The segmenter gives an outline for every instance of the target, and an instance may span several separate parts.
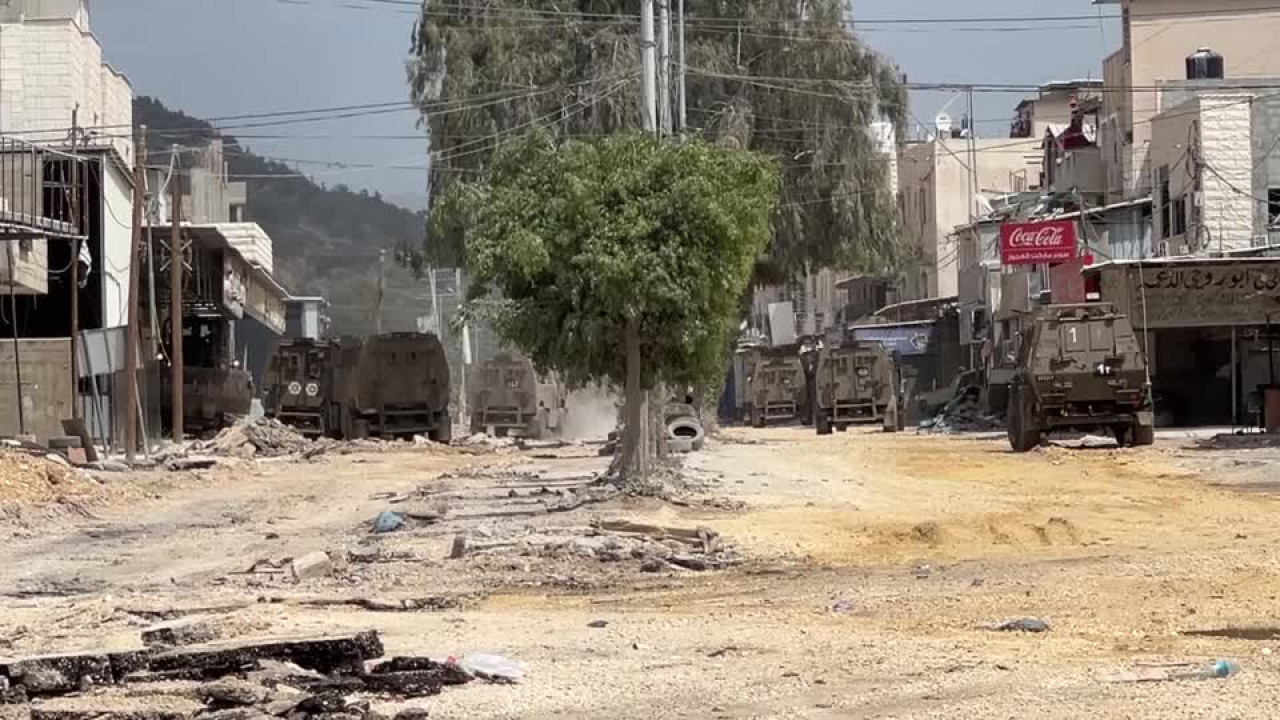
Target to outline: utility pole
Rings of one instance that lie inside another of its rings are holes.
[[[137,382],[139,334],[138,330],[139,310],[138,266],[142,233],[145,169],[147,158],[147,135],[146,126],[140,126],[136,143],[131,246],[129,260],[129,273],[126,352],[126,389],[124,402],[126,407],[125,447],[127,463],[131,465],[135,462],[139,416],[137,400],[138,394]]]
[[[672,132],[671,55],[670,50],[671,31],[670,12],[670,0],[656,0],[658,4],[659,17],[658,50],[657,95],[659,121],[662,137],[669,137]]]
[[[677,28],[677,61],[678,69],[676,85],[676,90],[678,97],[677,122],[678,128],[681,133],[685,132],[687,125],[686,63],[685,56],[686,49],[685,42],[685,0],[677,0],[678,23]]]
[[[17,407],[19,434],[26,435],[24,401],[23,403],[20,345],[18,326],[18,318],[15,287],[16,283],[15,264],[16,260],[12,241],[5,241],[6,258],[9,272],[8,295],[11,329],[11,338],[13,346],[15,379],[15,398]]]
[[[654,32],[654,0],[641,0],[641,40],[642,62],[642,96],[644,128],[647,131],[656,133],[658,129],[656,95],[656,66]]]
[[[78,367],[79,295],[80,288],[79,265],[82,246],[82,224],[79,211],[80,201],[78,143],[79,136],[78,103],[72,112],[71,143],[71,190],[70,219],[76,236],[72,244],[72,254],[70,282],[70,359],[72,398],[72,419],[81,418]]]
[[[182,307],[183,283],[183,254],[181,220],[181,200],[180,163],[177,144],[172,147],[174,168],[170,182],[171,200],[170,273],[170,323],[171,347],[170,351],[172,395],[171,420],[172,439],[176,443],[182,443],[185,420],[184,400],[183,312]]]
[[[380,249],[378,263],[378,276],[377,283],[374,316],[374,322],[375,334],[382,334],[382,316],[385,288],[385,261],[386,251]]]

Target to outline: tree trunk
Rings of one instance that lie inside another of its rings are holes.
[[[645,428],[647,424],[645,414],[645,395],[641,386],[641,360],[638,321],[629,318],[625,330],[626,373],[623,434],[621,440],[621,451],[617,465],[620,476],[643,476],[646,469],[645,457],[647,453]]]

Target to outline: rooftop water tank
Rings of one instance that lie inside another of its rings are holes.
[[[1221,79],[1225,77],[1224,57],[1203,46],[1186,58],[1186,79],[1191,80]]]

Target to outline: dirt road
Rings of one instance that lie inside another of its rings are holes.
[[[308,463],[263,462],[191,475],[158,474],[120,480],[119,499],[92,506],[89,514],[8,521],[0,530],[6,549],[0,572],[0,636],[15,654],[137,645],[138,630],[160,611],[214,607],[227,636],[377,628],[391,652],[445,656],[488,650],[527,663],[529,676],[518,686],[469,684],[416,703],[438,718],[919,718],[1274,717],[1280,698],[1280,640],[1188,635],[1241,626],[1266,639],[1277,618],[1280,502],[1258,481],[1276,477],[1276,451],[1193,451],[1167,440],[1142,450],[1048,448],[1016,456],[998,439],[856,432],[820,438],[800,429],[732,430],[684,463],[687,488],[677,504],[651,497],[582,503],[604,463],[587,451],[464,454],[436,449],[357,454]],[[590,522],[603,519],[717,531],[742,560],[726,569],[697,572],[608,551]],[[1103,681],[1140,664],[1213,660],[1236,658],[1243,672],[1229,679],[1135,684]],[[436,596],[461,597],[460,609],[391,614],[303,603],[320,598]],[[444,516],[434,523],[381,536],[369,533],[369,519],[413,491]],[[330,577],[296,583],[282,573],[245,572],[258,561],[295,557],[317,549],[347,559]],[[1045,634],[997,632],[989,626],[1023,616],[1048,622]],[[480,550],[460,559],[447,557],[459,533]]]

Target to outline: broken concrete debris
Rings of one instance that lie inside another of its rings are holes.
[[[333,562],[329,555],[321,550],[294,559],[289,566],[294,579],[300,582],[307,580],[326,576],[333,571]]]
[[[200,718],[347,718],[369,720],[382,717],[370,708],[370,695],[402,700],[439,694],[444,687],[465,684],[480,676],[493,682],[515,682],[524,675],[524,666],[498,656],[470,655],[460,663],[417,657],[397,657],[375,663],[384,653],[378,633],[372,632],[324,638],[283,638],[207,645],[167,650],[55,655],[0,661],[0,706],[14,709],[17,713],[0,710],[0,717],[90,720],[121,718],[154,720]]]
[[[1020,618],[1002,622],[988,627],[988,629],[997,631],[1014,632],[1041,633],[1049,631],[1050,627],[1045,621],[1035,618]]]
[[[192,616],[153,625],[142,631],[142,642],[149,647],[168,647],[201,644],[218,639],[217,626],[211,616]]]

